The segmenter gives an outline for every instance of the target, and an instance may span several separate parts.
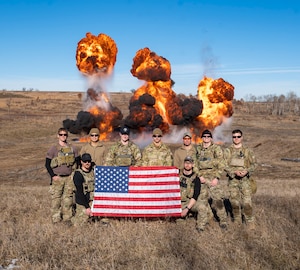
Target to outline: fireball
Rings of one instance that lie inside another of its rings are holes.
[[[102,33],[97,36],[92,35],[91,33],[87,33],[85,38],[81,39],[78,43],[76,54],[76,64],[79,71],[86,75],[95,75],[110,74],[113,68],[116,61],[117,52],[117,48],[116,44],[112,38],[107,35]]]

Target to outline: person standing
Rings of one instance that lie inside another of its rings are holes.
[[[139,166],[141,161],[141,152],[138,146],[132,142],[129,138],[130,130],[128,127],[125,126],[120,128],[120,133],[119,131],[120,139],[120,140],[109,148],[104,164],[106,166]]]
[[[181,201],[181,205],[182,209],[181,218],[186,218],[190,212],[194,212],[197,216],[201,208],[198,199],[201,189],[201,185],[200,180],[196,173],[193,171],[194,161],[192,157],[188,156],[184,158],[183,167],[180,171],[180,187]],[[198,226],[196,224],[196,228],[199,232]],[[197,224],[198,219],[196,215]],[[201,232],[201,226],[200,229]]]
[[[56,145],[52,145],[47,152],[46,157],[45,166],[51,178],[50,187],[49,191],[51,195],[51,210],[52,222],[55,223],[59,222],[62,220],[67,223],[70,222],[72,216],[73,196],[73,181],[70,176],[73,170],[73,166],[79,164],[79,157],[77,148],[71,145],[67,141],[68,135],[68,131],[64,128],[59,128],[57,134],[58,142]]]
[[[83,146],[80,151],[80,155],[82,155],[85,153],[86,153],[90,154],[92,158],[92,162],[97,166],[102,166],[104,163],[106,152],[106,148],[102,142],[100,141],[99,140],[99,135],[100,133],[98,128],[92,128],[89,133],[90,138],[90,142],[89,142],[84,145]]]
[[[93,203],[95,185],[94,176],[94,172],[92,164],[92,156],[88,153],[84,153],[81,157],[81,165],[79,169],[75,170],[73,180],[75,188],[75,192],[76,212],[72,220],[73,226],[77,226],[85,224],[93,215],[91,211],[92,201]]]
[[[190,132],[187,132],[183,134],[183,143],[180,147],[175,150],[174,155],[174,166],[175,166],[180,169],[183,169],[185,156],[186,157],[189,156],[196,160],[196,149],[194,145],[192,143],[192,136]]]
[[[224,193],[222,188],[219,182],[224,169],[225,165],[222,148],[218,145],[213,143],[212,133],[208,130],[204,130],[201,135],[203,142],[197,145],[197,157],[199,173],[199,177],[201,182],[201,190],[202,188],[200,199],[200,215],[198,215],[199,219],[199,229],[203,231],[208,221],[209,214],[211,211],[208,201],[208,199],[212,199],[211,207],[216,213],[219,219],[219,224],[222,229],[227,229],[227,215],[223,201],[224,197]]]
[[[243,135],[242,130],[236,129],[232,131],[232,145],[224,150],[224,154],[226,165],[225,170],[227,174],[228,180],[229,196],[229,200],[231,204],[233,217],[233,221],[239,225],[242,224],[243,217],[250,229],[255,228],[252,201],[252,195],[251,180],[253,173],[257,167],[257,163],[256,158],[253,151],[247,147],[243,145]]]
[[[170,149],[167,145],[162,142],[162,130],[158,128],[155,128],[152,133],[152,139],[153,139],[152,143],[145,147],[143,151],[142,158],[142,166],[172,166],[173,162],[173,157],[172,153]]]

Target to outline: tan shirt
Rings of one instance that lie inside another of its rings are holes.
[[[85,154],[83,153],[88,153],[90,154],[92,158],[92,162],[93,162],[98,166],[103,166],[104,164],[105,156],[107,152],[107,150],[106,148],[99,140],[96,146],[92,146],[91,143],[87,143],[84,145],[83,146],[80,151],[80,155]]]

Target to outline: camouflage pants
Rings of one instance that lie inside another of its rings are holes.
[[[193,212],[197,213],[196,214],[196,219],[198,224],[198,215],[200,211],[200,205],[198,201],[196,201],[196,202],[193,207],[192,207],[190,211]],[[190,200],[188,200],[184,202],[181,202],[181,206],[183,210],[184,209],[187,207],[185,206],[188,206]]]
[[[242,180],[236,179],[231,179],[230,178],[228,187],[229,189],[229,199],[232,207],[232,211],[234,222],[241,223],[242,221],[242,216],[244,216],[246,223],[255,221],[254,220],[252,205],[252,198],[251,200],[252,191],[249,179],[245,177],[246,178],[240,179]]]
[[[77,204],[76,205],[76,211],[75,215],[72,219],[72,222],[74,226],[81,226],[85,224],[90,218],[86,213],[86,209],[83,205]],[[92,204],[92,200],[90,203],[90,207]]]
[[[70,176],[66,177],[59,177],[59,179],[52,182],[52,184],[49,189],[49,192],[51,196],[51,210],[52,222],[54,223],[58,222],[62,220],[67,221],[71,220],[72,215],[73,193],[73,178],[72,180]]]
[[[225,207],[223,202],[224,196],[222,187],[218,185],[213,187],[208,184],[210,183],[204,183],[206,184],[201,184],[201,192],[199,197],[198,200],[200,204],[200,212],[198,216],[199,220],[198,224],[199,224],[200,228],[204,228],[209,221],[212,214],[210,213],[212,213],[208,200],[210,198],[212,199],[212,203],[211,207],[216,211],[216,213],[220,220],[220,224],[227,224],[227,215]]]

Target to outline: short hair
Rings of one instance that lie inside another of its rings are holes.
[[[66,128],[62,127],[58,129],[58,134],[62,131],[66,132],[68,135],[68,130]]]
[[[242,131],[240,129],[236,129],[232,131],[232,134],[239,133],[242,135],[243,135]]]

